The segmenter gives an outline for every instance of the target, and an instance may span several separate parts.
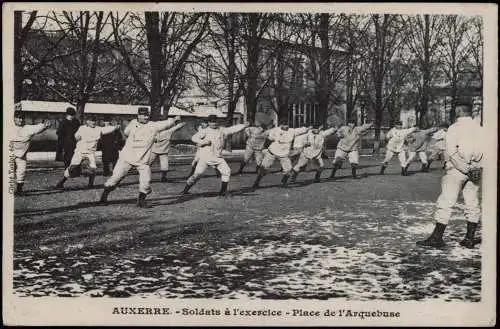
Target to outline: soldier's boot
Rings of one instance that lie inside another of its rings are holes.
[[[407,164],[407,165],[401,168],[401,176],[408,176],[408,168],[409,164]]]
[[[427,163],[426,165],[426,163],[422,163],[421,166],[421,172],[426,172]]]
[[[339,167],[340,169],[340,165],[338,163],[334,163],[333,166],[332,171],[330,177],[330,178],[334,178],[337,170],[338,170]]]
[[[384,165],[383,163],[380,169],[380,175],[383,175],[387,167],[387,164],[384,163]]]
[[[352,174],[353,179],[357,179],[357,170],[358,164],[351,164],[351,168]]]
[[[108,197],[111,192],[114,189],[111,187],[104,187],[104,189],[98,202],[98,204],[105,205],[109,204],[108,203]]]
[[[314,180],[315,183],[319,183],[321,178],[322,169],[318,169],[316,172]]]
[[[241,162],[239,169],[237,173],[238,174],[242,174],[243,172],[243,170],[247,163],[243,161],[244,162]]]
[[[443,164],[442,168],[443,170],[446,169],[446,161],[444,161]]]
[[[265,173],[265,169],[261,167],[260,167],[258,171],[258,173],[253,185],[252,184],[252,189],[254,190],[258,188],[261,180],[264,177]]]
[[[228,182],[221,182],[221,187],[219,192],[219,196],[227,196],[228,194],[227,190],[228,186]]]
[[[142,208],[146,208],[148,207],[146,202],[146,198],[147,194],[145,193],[140,192],[138,196],[137,205],[138,207]]]
[[[474,237],[477,226],[477,223],[475,223],[467,221],[467,230],[466,234],[464,238],[460,243],[460,245],[469,249],[472,249],[476,243],[474,240]]]
[[[281,183],[282,187],[288,187],[288,180],[290,176],[289,174],[284,174],[281,180]]]
[[[186,184],[182,192],[180,193],[183,195],[184,195],[188,194],[190,189],[194,184],[195,183],[186,183]]]
[[[298,176],[299,172],[300,171],[296,171],[292,169],[291,174],[290,183],[294,183],[296,180]]]
[[[163,182],[167,182],[167,175],[168,171],[166,171],[162,170],[161,173],[161,177],[160,181]]]
[[[56,189],[62,189],[64,187],[64,183],[67,181],[67,177],[63,177],[55,186]]]
[[[23,189],[23,187],[24,183],[17,183],[16,189],[14,195],[16,196],[20,196],[24,194]]]
[[[430,160],[429,160],[426,167],[426,172],[429,172],[430,170],[431,163],[434,161]]]
[[[96,175],[92,174],[90,176],[89,174],[88,187],[90,188],[94,187],[95,176]]]
[[[260,165],[256,165],[255,173],[258,173],[261,167]]]
[[[419,241],[416,242],[417,245],[422,246],[429,247],[440,248],[444,246],[444,242],[442,238],[446,227],[446,225],[438,222],[439,223],[436,223],[435,227],[432,233],[427,239]]]

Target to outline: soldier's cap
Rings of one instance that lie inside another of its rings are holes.
[[[212,114],[213,115],[209,115],[208,118],[208,122],[216,122],[217,120],[217,116]]]
[[[72,115],[72,116],[76,115],[76,110],[72,107],[67,107],[66,112],[67,115]]]
[[[138,115],[149,115],[149,108],[145,107],[139,107],[138,110]]]
[[[315,123],[312,125],[313,129],[320,129],[318,128],[322,125],[319,123]]]
[[[279,120],[279,124],[282,125],[288,125],[288,119],[284,118],[283,118]]]
[[[89,116],[85,119],[88,121],[91,121],[96,122],[97,120],[96,116],[91,115],[93,116]]]
[[[23,118],[23,119],[25,118],[25,114],[20,110],[16,110],[15,112],[14,110],[14,118]]]

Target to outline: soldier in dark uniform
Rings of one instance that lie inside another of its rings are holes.
[[[122,134],[120,130],[116,130],[111,133],[102,136],[99,142],[102,153],[103,173],[104,176],[110,176],[111,173],[110,168],[110,163],[113,169],[114,168],[118,159],[119,153],[124,143]],[[103,121],[105,126],[109,126],[111,122],[107,121]]]
[[[58,127],[57,132],[58,139],[56,157],[56,161],[63,161],[65,165],[65,168],[67,168],[71,162],[74,152],[76,145],[76,140],[74,135],[80,126],[80,121],[76,117],[76,112],[74,108],[68,107],[66,110],[66,115],[65,119],[61,120]]]

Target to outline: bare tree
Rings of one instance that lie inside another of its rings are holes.
[[[149,98],[152,118],[156,119],[160,117],[161,109],[167,114],[169,109],[186,87],[184,83],[186,63],[192,53],[205,35],[209,22],[209,15],[204,13],[147,12],[143,15],[131,12],[121,15],[117,13],[111,15],[114,39],[126,65],[137,84],[143,92]]]
[[[273,21],[274,14],[264,13],[243,13],[241,16],[241,27],[242,37],[244,41],[241,48],[238,52],[243,68],[243,72],[240,72],[241,85],[244,93],[247,113],[247,120],[251,122],[255,122],[255,116],[257,108],[257,101],[260,94],[266,85],[268,79],[262,79],[262,71],[266,66],[271,56],[263,57],[263,41]]]
[[[347,53],[345,71],[346,105],[346,121],[348,122],[353,119],[355,109],[363,90],[363,80],[365,79],[367,72],[367,61],[365,57],[365,52],[364,45],[361,39],[366,30],[369,26],[370,21],[363,15],[347,15],[345,21],[343,35],[340,45],[344,46]]]
[[[467,29],[466,36],[468,41],[469,47],[469,53],[470,53],[473,65],[476,71],[476,76],[478,80],[479,78],[481,89],[483,85],[483,53],[484,49],[483,28],[483,21],[481,16],[474,16],[470,21],[469,29]]]
[[[347,56],[342,50],[338,49],[342,32],[346,19],[346,15],[340,14],[333,14],[323,13],[319,14],[301,14],[302,23],[304,30],[302,43],[306,46],[304,50],[312,63],[307,73],[309,80],[313,81],[315,91],[312,102],[317,102],[319,106],[319,122],[325,123],[331,109],[339,95],[333,94],[336,89],[336,85],[344,74],[347,62]]]
[[[29,19],[23,27],[22,19],[23,11],[15,11],[14,14],[14,102],[18,102],[22,99],[24,75],[22,59],[21,55],[22,49],[27,38],[30,30],[37,16],[37,11],[32,11],[29,15]]]
[[[370,15],[371,27],[362,39],[365,47],[367,51],[366,55],[369,60],[369,73],[365,82],[364,92],[374,112],[375,140],[380,140],[380,130],[382,125],[384,112],[389,101],[393,97],[400,82],[387,78],[391,68],[391,62],[399,57],[403,62],[409,59],[405,58],[404,45],[406,36],[401,34],[402,26],[401,17],[398,15],[386,14],[382,15],[376,14]],[[386,87],[387,82],[392,85]],[[401,74],[400,79],[405,77]]]
[[[239,21],[239,13],[211,13],[210,27],[208,33],[208,37],[203,40],[201,48],[193,53],[189,62],[189,68],[188,73],[191,79],[195,80],[198,87],[205,93],[210,96],[216,97],[220,102],[227,105],[227,119],[228,123],[232,123],[237,103],[242,95],[242,91],[239,74],[237,59],[237,52],[241,44]]]
[[[441,37],[445,24],[444,16],[424,14],[426,15],[420,15],[410,16],[403,20],[405,27],[404,33],[407,34],[407,45],[415,57],[417,66],[421,77],[419,101],[417,108],[418,125],[423,126],[425,117],[428,111],[429,103],[431,95],[431,86],[438,63],[437,59],[439,55],[438,48],[442,43]]]
[[[443,30],[443,44],[440,48],[440,66],[445,73],[450,84],[451,94],[451,102],[450,119],[453,123],[456,117],[456,102],[458,94],[459,80],[463,65],[467,62],[469,55],[469,49],[466,36],[469,28],[469,19],[463,16],[452,15],[445,17],[445,26]]]
[[[297,101],[303,94],[307,92],[306,88],[303,84],[304,73],[304,69],[302,61],[304,53],[300,46],[293,42],[300,39],[302,31],[302,27],[298,25],[295,15],[291,14],[275,14],[274,21],[269,33],[269,37],[272,43],[267,47],[269,52],[269,59],[267,65],[267,69],[264,73],[268,76],[267,93],[263,96],[267,97],[272,108],[277,115],[279,120],[288,117],[290,105]]]
[[[35,80],[42,83],[44,88],[48,88],[60,98],[76,106],[78,115],[83,116],[86,103],[93,97],[103,91],[96,89],[96,84],[102,84],[102,80],[108,79],[108,67],[104,68],[101,62],[103,55],[103,45],[111,35],[104,35],[103,31],[109,16],[100,11],[96,12],[85,11],[73,12],[64,11],[62,12],[53,12],[47,16],[51,21],[51,25],[55,26],[57,33],[47,33],[46,37],[54,40],[48,45],[48,49],[53,49],[57,44],[57,50],[46,52],[47,57],[41,59],[42,64],[38,69],[32,68],[31,74]],[[105,72],[98,72],[105,69]],[[116,69],[111,67],[111,71]]]

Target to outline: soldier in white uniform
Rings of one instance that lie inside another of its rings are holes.
[[[75,134],[75,139],[77,142],[75,150],[69,166],[65,169],[63,177],[57,184],[55,187],[59,189],[63,187],[67,179],[71,177],[78,177],[81,172],[81,165],[83,160],[87,159],[89,163],[89,176],[88,187],[93,187],[97,168],[96,161],[96,151],[98,142],[102,135],[108,134],[120,129],[120,125],[114,126],[108,126],[102,127],[96,126],[96,118],[93,115],[86,120],[86,124],[79,127]]]
[[[320,182],[321,173],[324,169],[324,165],[322,157],[324,143],[326,137],[336,132],[338,128],[334,127],[324,130],[320,130],[320,124],[315,124],[310,132],[306,134],[307,138],[306,137],[305,147],[301,153],[298,161],[292,171],[291,178],[291,182],[294,183],[300,171],[304,170],[309,162],[313,162],[317,167],[315,177],[315,182]]]
[[[237,133],[248,127],[248,123],[235,125],[228,127],[219,127],[215,115],[210,115],[208,118],[208,127],[198,132],[192,137],[192,141],[200,147],[199,159],[193,175],[188,178],[184,189],[180,194],[187,194],[190,188],[194,185],[209,166],[217,169],[221,175],[221,188],[219,194],[221,196],[227,195],[227,188],[231,174],[231,170],[224,158],[222,156],[222,151],[227,137],[235,133]]]
[[[402,124],[399,120],[392,129],[390,129],[386,136],[388,140],[386,148],[386,154],[384,159],[380,170],[380,174],[383,175],[387,167],[389,162],[392,158],[394,154],[398,154],[398,157],[403,173],[404,167],[406,164],[406,153],[403,148],[404,146],[405,138],[416,130],[416,127],[409,128],[405,129],[402,128]]]
[[[178,116],[172,119],[153,122],[149,121],[150,116],[148,107],[139,107],[137,119],[132,120],[124,130],[124,135],[128,137],[124,146],[120,152],[119,158],[111,176],[104,184],[104,190],[98,203],[106,206],[108,196],[112,190],[114,190],[119,183],[127,174],[132,167],[135,167],[139,173],[139,193],[137,206],[142,208],[147,207],[146,200],[146,196],[151,193],[151,188],[150,184],[151,178],[151,170],[149,164],[152,148],[158,133],[175,125],[181,119]]]
[[[50,122],[46,122],[34,125],[26,125],[24,113],[17,109],[14,113],[14,127],[12,137],[10,141],[10,149],[12,153],[9,158],[9,166],[14,170],[16,185],[15,195],[19,196],[23,194],[23,188],[27,164],[26,156],[33,136],[37,135],[50,127]]]
[[[246,142],[246,146],[243,161],[241,162],[238,174],[242,173],[244,168],[248,163],[251,159],[253,155],[256,163],[256,171],[258,171],[263,159],[263,153],[264,145],[266,141],[268,134],[266,130],[266,125],[262,124],[259,126],[252,126],[245,129]]]
[[[453,208],[457,201],[458,195],[462,192],[465,208],[465,213],[467,221],[467,231],[465,237],[459,244],[467,248],[473,248],[475,244],[474,236],[481,213],[478,195],[481,179],[484,137],[482,127],[471,118],[471,102],[467,100],[458,100],[457,105],[457,121],[449,127],[446,138],[446,150],[449,160],[446,167],[446,172],[442,179],[441,186],[441,193],[437,200],[435,216],[436,224],[433,232],[427,239],[417,242],[417,245],[440,248],[444,245],[443,234],[451,216]]]
[[[343,160],[344,160],[347,156],[351,165],[352,177],[356,179],[357,177],[357,169],[359,162],[359,156],[360,140],[363,135],[366,134],[373,124],[371,123],[365,124],[361,126],[356,126],[356,121],[351,121],[348,125],[342,127],[337,131],[337,135],[341,138],[337,146],[335,154],[332,172],[330,178],[334,177],[336,172],[341,166]]]
[[[292,162],[296,164],[299,160],[302,153],[307,143],[308,138],[308,134],[303,134],[295,137],[293,142],[292,149],[289,156]]]
[[[295,137],[305,134],[311,129],[307,127],[296,128],[294,129],[290,128],[286,119],[282,119],[280,126],[270,130],[268,137],[272,142],[268,148],[264,152],[264,158],[255,181],[251,189],[258,189],[261,179],[266,175],[267,171],[273,164],[277,157],[280,162],[283,173],[283,177],[281,181],[283,187],[286,187],[292,169],[292,165],[289,156],[291,147]]]
[[[444,170],[447,161],[446,156],[445,148],[446,138],[446,133],[449,126],[446,122],[440,125],[440,129],[432,135],[431,140],[429,144],[427,152],[429,153],[428,158],[427,156],[428,160],[427,171],[430,167],[432,162],[436,160],[441,156],[444,161],[443,168]]]
[[[153,145],[150,162],[150,167],[157,158],[159,158],[160,164],[161,178],[161,182],[167,182],[167,173],[169,169],[169,163],[168,154],[170,150],[170,145],[172,134],[183,127],[186,123],[179,123],[174,126],[168,129],[159,132]]]
[[[473,120],[474,120],[479,124],[482,126],[482,121],[481,116],[483,104],[481,98],[480,98],[473,100],[472,116]]]
[[[408,168],[417,155],[418,154],[421,164],[421,172],[428,172],[429,166],[428,168],[427,152],[426,154],[432,135],[440,128],[436,127],[431,127],[431,128],[423,130],[418,129],[411,134],[406,137],[406,141],[408,142],[408,157],[402,171],[403,176],[408,176]]]
[[[186,179],[193,175],[196,168],[196,166],[199,160],[200,154],[200,148],[198,145],[196,148],[196,152],[194,156],[194,158],[191,164],[191,170]],[[197,129],[198,132],[208,127],[208,123],[203,121],[204,122],[201,122]]]

